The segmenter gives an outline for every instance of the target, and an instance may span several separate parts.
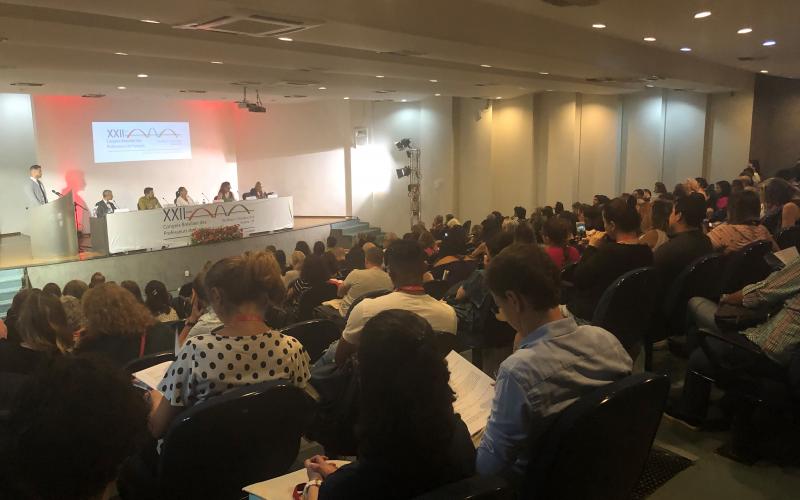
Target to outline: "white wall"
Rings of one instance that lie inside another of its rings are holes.
[[[35,135],[30,95],[22,94],[0,94],[0,165],[0,178],[3,184],[2,195],[0,199],[0,234],[19,232],[27,232],[26,204],[28,199],[25,195],[23,189],[28,188],[29,167],[37,162]]]
[[[454,162],[456,183],[457,213],[462,220],[472,220],[474,224],[481,220],[493,210],[491,157],[492,151],[493,110],[485,99],[454,99],[454,117],[455,147]],[[523,169],[524,164],[517,164]]]
[[[164,198],[171,203],[179,186],[185,186],[196,201],[201,201],[201,191],[213,198],[223,181],[231,181],[234,191],[238,184],[235,146],[230,118],[232,104],[212,101],[148,100],[116,98],[90,99],[68,96],[35,96],[33,100],[39,162],[44,168],[44,180],[48,189],[54,189],[63,193],[72,191],[76,201],[90,209],[100,199],[104,189],[112,189],[119,206],[134,209],[144,187],[153,186],[159,199]],[[92,121],[188,121],[191,127],[192,159],[94,164],[91,125]],[[87,214],[80,211],[79,217],[87,224]]]
[[[622,122],[622,102],[620,96],[581,95],[580,121],[578,193],[577,200],[590,201],[595,194],[612,193],[617,192],[620,181],[620,138]]]
[[[642,187],[652,186],[654,182],[662,179],[662,171],[664,136],[664,105],[661,91],[652,91],[623,96],[623,123],[622,127],[621,168],[622,182],[620,188],[626,191]],[[616,195],[618,191],[607,194],[611,196]]]
[[[709,144],[707,144],[705,176],[710,182],[724,179],[729,180],[735,178],[748,163],[750,151],[750,140],[753,116],[753,90],[732,93],[716,94],[710,96],[708,108]]]
[[[231,114],[233,118],[236,156],[241,190],[246,192],[260,180],[265,190],[294,196],[294,214],[309,216],[341,216],[347,214],[345,179],[345,150],[352,143],[349,116],[349,104],[344,101],[320,101],[311,103],[283,104],[269,105],[267,113],[250,113],[245,110],[233,109]]]
[[[670,187],[690,177],[702,176],[705,139],[706,109],[707,95],[698,93],[669,91],[666,95],[665,138],[663,165],[663,182]],[[639,187],[651,187],[649,183]]]

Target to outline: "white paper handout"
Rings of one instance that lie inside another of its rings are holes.
[[[132,376],[144,384],[151,389],[156,389],[158,385],[161,381],[172,362],[170,361],[166,361],[135,373]]]
[[[252,500],[260,499],[263,500],[292,500],[292,493],[296,485],[307,482],[308,478],[305,468],[265,481],[246,486],[242,489],[251,496],[248,497]],[[349,461],[341,460],[330,460],[329,463],[333,463],[339,468],[350,463]]]
[[[494,380],[453,350],[446,357],[450,374],[450,385],[456,395],[456,400],[454,404],[454,409],[466,424],[470,434],[473,435],[485,428],[491,412],[492,401],[494,396]]]

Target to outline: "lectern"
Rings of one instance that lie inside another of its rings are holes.
[[[28,208],[32,255],[33,259],[49,259],[54,258],[77,257],[79,253],[74,205],[72,193],[67,194],[47,204]]]

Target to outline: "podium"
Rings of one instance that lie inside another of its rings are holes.
[[[35,259],[46,259],[72,257],[77,257],[79,253],[74,205],[72,193],[68,193],[58,199],[46,204],[29,208],[30,235],[32,256]]]

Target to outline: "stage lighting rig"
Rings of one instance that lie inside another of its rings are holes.
[[[411,226],[417,224],[421,218],[421,168],[420,157],[421,153],[420,149],[414,146],[410,138],[403,138],[395,143],[395,146],[398,151],[406,153],[407,161],[406,166],[396,169],[396,174],[398,179],[409,178],[408,193],[410,200]]]

